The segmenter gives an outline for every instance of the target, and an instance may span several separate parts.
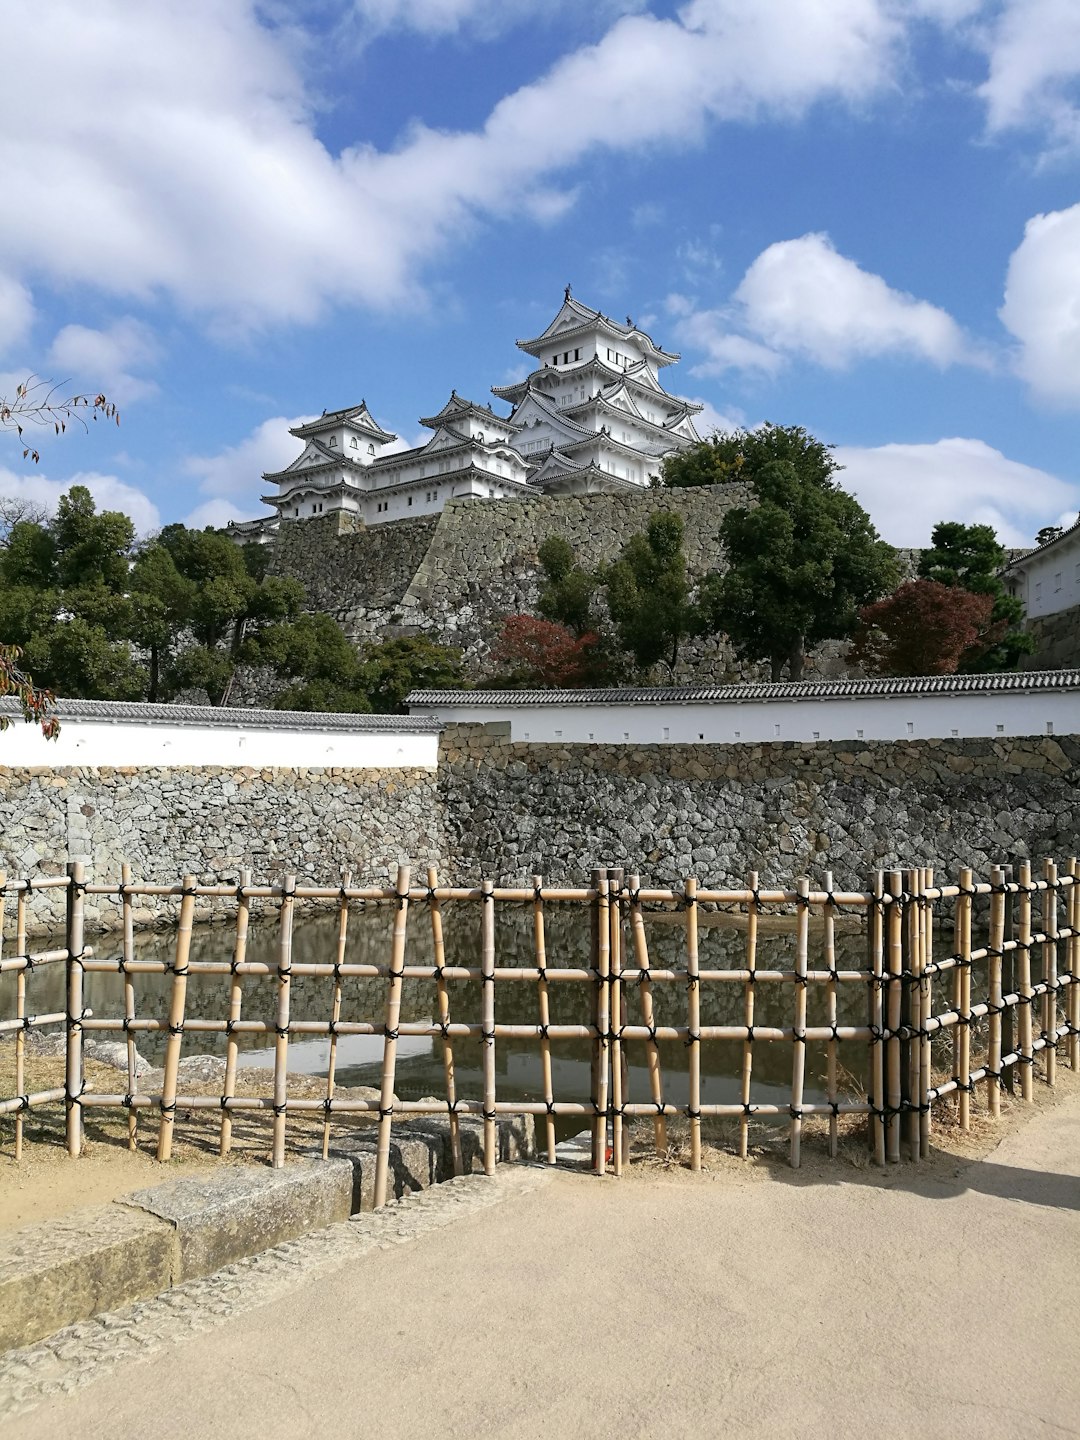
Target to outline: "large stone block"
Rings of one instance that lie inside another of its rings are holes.
[[[0,1234],[0,1349],[30,1344],[62,1327],[89,1318],[94,1314],[156,1294],[173,1283],[176,1260],[176,1235],[172,1226],[144,1211],[110,1203]]]
[[[167,1182],[133,1194],[122,1203],[155,1217],[172,1229],[175,1241],[176,1267],[174,1283],[208,1274],[228,1264],[305,1233],[348,1218],[352,1210],[353,1174],[351,1165],[344,1160],[293,1162],[281,1170],[227,1166],[200,1177]]]

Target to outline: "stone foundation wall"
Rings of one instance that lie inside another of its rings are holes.
[[[445,849],[435,771],[429,770],[158,768],[0,769],[0,865],[13,877],[33,879],[63,872],[68,859],[87,859],[90,880],[118,882],[122,860],[130,862],[135,880],[172,884],[188,872],[203,882],[236,875],[243,866],[251,867],[257,880],[275,880],[288,871],[309,882],[337,883],[342,865],[350,865],[355,879],[382,882],[398,859],[441,860]],[[63,920],[63,894],[44,891],[33,897],[33,914],[38,923]],[[116,920],[116,906],[87,896],[87,919]]]
[[[464,725],[445,734],[440,779],[448,849],[460,880],[489,876],[524,881],[537,872],[558,880],[579,880],[598,864],[628,864],[656,883],[677,883],[690,873],[712,883],[738,884],[752,868],[770,885],[833,869],[839,885],[862,888],[873,868],[926,863],[951,878],[966,864],[985,876],[991,864],[1017,857],[1069,856],[1080,846],[1080,810],[1075,802],[1080,773],[1080,738],[800,744],[642,746],[572,746],[515,743]]]
[[[1035,638],[1036,650],[1024,660],[1024,669],[1054,669],[1080,667],[1080,605],[1069,609],[1048,616],[1029,619],[1026,627]]]

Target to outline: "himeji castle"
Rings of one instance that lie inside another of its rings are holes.
[[[277,510],[277,517],[231,526],[238,540],[264,536],[282,521],[300,520],[339,511],[373,524],[440,511],[449,499],[505,499],[534,494],[583,494],[644,486],[658,473],[664,456],[699,441],[692,418],[703,407],[665,392],[659,373],[681,357],[665,351],[628,318],[624,325],[577,301],[568,286],[561,306],[548,327],[536,338],[516,342],[537,366],[519,383],[492,387],[492,394],[511,407],[508,417],[452,393],[443,408],[420,421],[433,435],[417,448],[401,449],[396,436],[378,425],[365,403],[325,414],[290,431],[305,447],[287,469],[262,476],[277,491],[262,498]]]

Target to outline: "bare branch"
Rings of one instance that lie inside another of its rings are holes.
[[[87,420],[107,419],[119,424],[119,413],[115,404],[104,395],[66,394],[69,382],[54,383],[32,375],[16,387],[13,400],[0,396],[0,430],[14,431],[20,440],[24,441],[23,458],[30,458],[35,464],[40,462],[40,451],[25,440],[24,427],[31,425],[42,427],[51,426],[57,436],[66,431],[68,421],[75,420],[87,431]]]

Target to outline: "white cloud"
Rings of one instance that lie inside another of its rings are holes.
[[[0,273],[0,355],[8,354],[26,339],[34,318],[34,307],[30,291],[24,284],[10,276]]]
[[[978,89],[987,106],[987,126],[992,134],[1015,128],[1042,129],[1054,150],[1068,150],[1080,146],[1080,105],[1076,85],[1080,74],[1080,9],[1075,0],[1007,0],[995,24],[986,33],[984,43],[989,59],[987,79]]]
[[[858,498],[885,539],[897,546],[926,546],[934,523],[945,520],[993,524],[1003,545],[1013,546],[1032,544],[1035,532],[1044,524],[1055,523],[1064,510],[1074,515],[1080,502],[1080,485],[1068,483],[1047,472],[1010,459],[981,440],[956,437],[927,444],[891,444],[870,448],[838,446],[834,456],[845,469],[838,482]]]
[[[734,295],[745,326],[771,348],[801,354],[829,368],[842,369],[857,360],[893,353],[909,354],[942,367],[975,358],[961,328],[943,309],[890,287],[883,278],[837,252],[827,234],[809,234],[793,240],[777,242],[761,253],[749,268]]]
[[[116,510],[127,514],[132,520],[138,533],[144,534],[160,528],[161,520],[158,509],[144,493],[114,476],[95,472],[77,472],[62,480],[51,479],[37,471],[21,474],[0,466],[0,495],[31,500],[53,512],[61,496],[75,485],[85,486],[92,494],[99,510]]]
[[[550,212],[569,201],[549,182],[592,149],[692,142],[711,119],[749,122],[765,116],[797,117],[822,98],[861,102],[890,82],[903,37],[902,25],[888,14],[882,0],[691,0],[675,19],[623,15],[598,42],[567,55],[542,78],[503,98],[477,132],[447,134],[419,126],[389,152],[359,142],[335,155],[320,142],[314,126],[315,97],[305,92],[294,28],[262,26],[254,0],[159,0],[134,7],[124,0],[43,0],[8,14],[0,70],[0,128],[22,137],[5,155],[5,192],[19,196],[0,232],[0,268],[19,284],[28,276],[147,300],[163,294],[228,326],[313,321],[326,303],[388,306],[415,298],[421,268],[483,216],[518,216],[531,202]],[[56,34],[78,34],[78,45],[56,45]]]
[[[244,511],[226,499],[211,499],[200,504],[184,517],[183,523],[190,529],[203,529],[207,527],[222,529],[231,521],[238,521],[252,518],[251,514]]]
[[[550,19],[562,12],[577,9],[576,0],[353,0],[353,12],[360,24],[363,35],[369,37],[397,30],[408,30],[431,36],[455,34],[466,29],[483,37],[492,37],[531,19]],[[602,15],[638,12],[644,7],[645,0],[593,0],[593,8]]]
[[[225,447],[215,455],[186,457],[181,464],[182,471],[197,481],[199,494],[211,497],[209,504],[237,503],[244,507],[243,514],[236,510],[225,518],[246,518],[266,511],[258,499],[265,487],[261,474],[283,469],[301,454],[302,444],[288,431],[316,417],[307,416],[290,418],[275,416],[261,423],[247,436],[235,445]],[[194,515],[208,509],[208,503],[204,503]],[[202,524],[217,523],[205,519]]]
[[[722,412],[702,397],[687,397],[703,407],[700,413],[693,417],[696,429],[703,438],[707,438],[718,431],[728,433],[747,428],[745,414],[737,409],[729,409]]]
[[[1066,210],[1034,216],[1026,225],[1023,240],[1010,259],[1000,318],[1019,343],[1017,371],[1040,397],[1062,404],[1080,405],[1080,203]]]
[[[132,371],[152,365],[158,357],[159,349],[152,333],[148,327],[132,317],[121,317],[105,329],[94,329],[74,324],[66,326],[55,337],[48,355],[49,366],[75,381],[76,387],[96,393],[103,390],[114,404],[127,404],[156,392],[157,387],[153,382],[137,376]]]

